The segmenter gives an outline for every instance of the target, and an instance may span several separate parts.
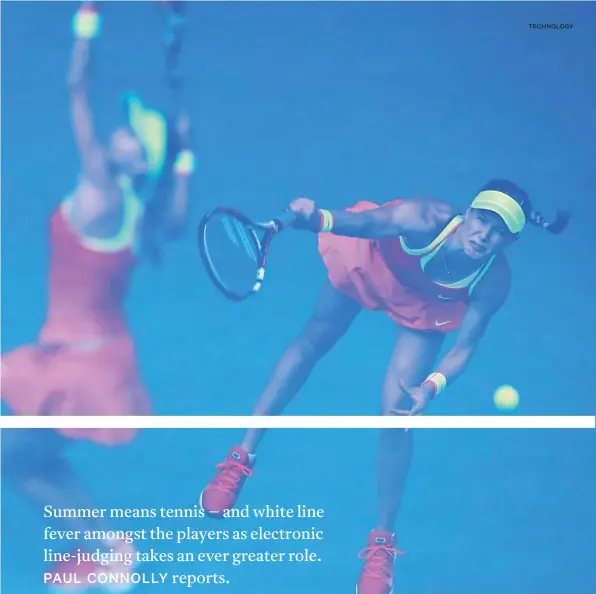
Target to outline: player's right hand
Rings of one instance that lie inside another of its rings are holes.
[[[175,127],[178,138],[180,145],[186,148],[190,146],[191,142],[191,128],[190,119],[188,115],[183,112],[178,117],[175,123]]]
[[[290,205],[288,209],[296,214],[296,218],[291,226],[297,229],[305,229],[318,232],[320,224],[320,217],[314,201],[307,198],[301,197],[293,201]]]

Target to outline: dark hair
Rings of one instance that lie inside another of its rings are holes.
[[[174,121],[171,117],[167,117],[167,126],[166,153],[163,169],[152,187],[152,195],[146,202],[145,212],[141,229],[141,242],[142,248],[141,253],[155,266],[159,266],[161,262],[161,245],[163,226],[163,218],[169,202],[169,195],[173,181],[173,168],[176,157],[182,146],[178,137]]]
[[[516,184],[508,180],[502,179],[496,179],[487,183],[480,191],[491,190],[498,191],[506,194],[515,200],[521,207],[525,215],[528,222],[533,225],[554,234],[559,234],[563,232],[567,226],[570,218],[570,212],[565,210],[557,211],[555,219],[551,221],[547,220],[542,214],[534,209],[528,194],[526,191]]]

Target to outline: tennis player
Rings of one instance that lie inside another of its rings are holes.
[[[361,310],[383,311],[401,327],[385,378],[381,406],[382,414],[418,415],[466,369],[493,316],[500,310],[508,297],[511,273],[503,251],[516,242],[529,224],[560,234],[569,216],[562,212],[552,225],[534,210],[526,192],[509,180],[490,181],[480,190],[463,216],[447,203],[431,200],[397,200],[381,205],[364,201],[344,211],[319,210],[311,199],[299,198],[289,207],[298,215],[293,227],[317,233],[320,254],[328,271],[328,279],[310,320],[283,354],[254,410],[255,415],[279,415],[308,379],[316,364],[343,336]],[[393,530],[412,456],[412,432],[401,430],[383,430],[380,435],[378,476],[379,492],[378,520],[360,556],[365,561],[357,585],[357,594],[388,594],[394,591],[394,557],[400,555]],[[235,505],[246,478],[252,475],[256,451],[265,430],[248,429],[241,444],[234,447],[200,496],[203,509],[214,518]],[[445,356],[435,363],[447,332],[458,331],[455,342]]]
[[[147,214],[160,202],[160,238],[175,238],[184,229],[189,179],[195,163],[188,144],[189,122],[185,115],[177,115],[171,128],[162,113],[146,108],[136,94],[126,95],[126,124],[114,132],[105,146],[97,138],[87,91],[91,39],[99,33],[100,16],[88,2],[77,11],[74,23],[76,38],[72,52],[69,80],[72,122],[81,162],[81,174],[74,191],[61,202],[49,222],[50,260],[47,315],[36,342],[2,355],[2,399],[10,414],[27,415],[149,415],[152,409],[140,375],[123,307],[133,272],[143,254],[142,238],[147,237]],[[95,508],[63,454],[66,446],[74,440],[86,440],[111,447],[132,441],[137,430],[122,428],[82,429],[72,427],[56,430],[2,430],[2,471],[28,499],[38,506],[78,509]],[[107,528],[99,518],[71,518],[72,530],[101,530]],[[76,573],[84,584],[85,573],[97,569],[91,564],[77,566],[75,558],[70,564],[60,564],[55,573]],[[109,551],[121,542],[83,543],[91,547],[99,546]]]

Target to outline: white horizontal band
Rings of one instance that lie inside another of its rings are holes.
[[[170,429],[243,429],[252,428],[275,429],[373,429],[396,428],[445,429],[596,429],[596,416],[529,416],[507,415],[483,416],[422,416],[119,416],[0,416],[0,428],[74,428],[78,429],[103,428]]]

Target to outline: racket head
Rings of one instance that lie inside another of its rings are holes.
[[[260,226],[238,211],[227,207],[218,207],[205,215],[199,225],[197,238],[203,264],[211,280],[224,296],[233,301],[242,301],[259,290],[263,281],[265,258],[262,241],[257,233]]]

